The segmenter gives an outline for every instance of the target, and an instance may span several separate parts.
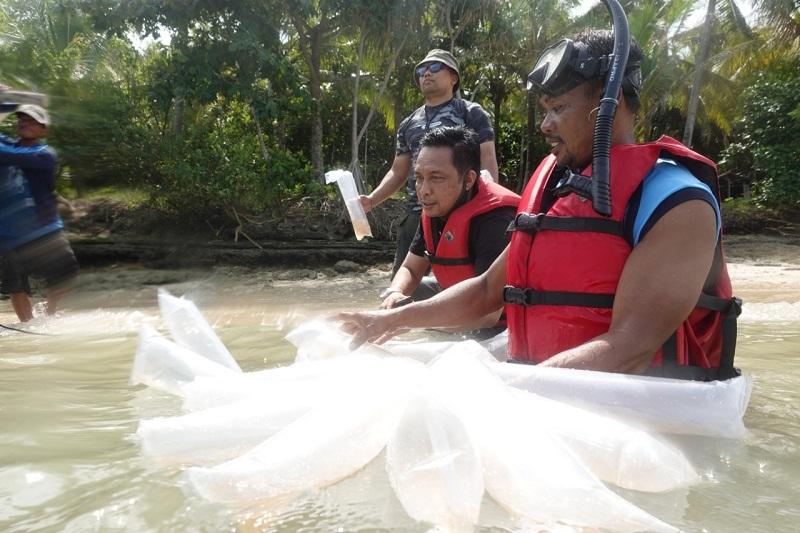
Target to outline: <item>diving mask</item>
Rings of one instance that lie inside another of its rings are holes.
[[[592,57],[588,46],[581,42],[575,42],[570,39],[563,39],[544,50],[527,79],[527,90],[533,89],[551,96],[559,96],[571,90],[586,81],[597,78],[603,78],[607,73],[613,60],[613,54]],[[623,92],[638,96],[641,85],[641,72],[639,63],[627,64],[622,85]]]

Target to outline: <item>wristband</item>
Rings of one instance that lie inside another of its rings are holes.
[[[383,300],[392,294],[397,293],[402,293],[402,291],[396,288],[390,287],[388,287],[381,292],[379,296],[379,299]]]

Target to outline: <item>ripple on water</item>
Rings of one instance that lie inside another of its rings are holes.
[[[744,302],[740,319],[741,322],[780,322],[795,323],[800,321],[800,302],[772,302],[768,303],[754,302]]]

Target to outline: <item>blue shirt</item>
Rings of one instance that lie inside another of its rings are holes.
[[[38,238],[63,228],[63,223],[57,213],[54,190],[55,186],[55,171],[57,167],[57,159],[52,148],[42,144],[31,147],[19,147],[13,140],[0,135],[0,252],[11,250]]]
[[[719,204],[709,186],[697,178],[684,166],[670,159],[660,158],[650,172],[643,181],[641,189],[641,196],[638,204],[629,205],[624,224],[626,236],[634,247],[658,221],[668,211],[686,201],[698,199],[708,202],[715,211],[718,234],[721,226],[721,217]]]

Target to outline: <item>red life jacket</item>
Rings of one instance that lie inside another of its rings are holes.
[[[516,361],[538,363],[566,350],[580,345],[608,331],[611,322],[613,299],[623,268],[633,248],[623,236],[623,218],[631,198],[662,155],[675,160],[708,185],[719,200],[715,163],[671,138],[663,137],[656,142],[640,145],[618,145],[611,148],[612,215],[605,219],[592,209],[592,202],[573,194],[556,198],[552,191],[556,158],[551,155],[544,159],[534,173],[525,191],[514,223],[507,269],[508,287],[503,291],[509,328],[509,356]],[[737,317],[740,311],[740,301],[732,297],[732,289],[721,248],[718,243],[713,264],[697,306],[653,358],[648,374],[701,380],[726,379],[738,374],[733,367]],[[590,176],[591,168],[582,173]]]
[[[438,282],[443,288],[447,288],[459,282],[476,276],[474,265],[469,256],[469,232],[472,219],[476,216],[503,207],[518,207],[521,197],[502,186],[479,177],[478,191],[475,196],[450,213],[434,253],[433,230],[430,217],[423,213],[421,217],[426,247],[426,255],[431,263],[433,272]]]

